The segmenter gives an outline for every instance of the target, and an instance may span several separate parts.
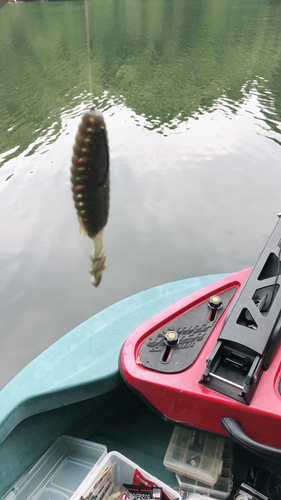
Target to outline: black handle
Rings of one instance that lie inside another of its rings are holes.
[[[271,460],[281,460],[281,449],[272,447],[255,441],[248,436],[243,430],[241,424],[233,418],[223,418],[221,421],[222,425],[227,432],[233,440],[244,447],[251,452],[263,458]]]

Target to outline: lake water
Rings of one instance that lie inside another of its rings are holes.
[[[0,388],[40,352],[80,323],[104,308],[134,293],[164,283],[199,275],[232,272],[253,265],[275,224],[281,208],[281,0],[89,0],[84,1],[7,4],[0,12],[0,316]],[[74,139],[81,116],[93,101],[104,114],[109,134],[111,165],[111,191],[110,214],[104,240],[107,253],[107,268],[97,290],[89,281],[90,254],[94,243],[88,238],[81,238],[70,186],[70,166]]]

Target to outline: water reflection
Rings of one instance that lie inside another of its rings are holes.
[[[0,11],[0,64],[7,69],[0,74],[0,125],[1,139],[0,162],[0,263],[1,323],[0,338],[1,386],[39,352],[86,318],[114,302],[145,288],[191,276],[234,271],[252,265],[275,222],[275,214],[279,212],[281,92],[280,88],[281,6],[270,1],[215,0],[211,2],[184,0],[113,1],[91,0],[89,6],[90,32],[92,79],[95,103],[104,113],[109,135],[111,158],[111,196],[110,215],[105,234],[108,267],[97,291],[89,282],[91,240],[79,238],[79,227],[71,195],[69,168],[74,137],[82,114],[90,103],[84,7],[80,1],[8,5]]]
[[[11,153],[2,158],[2,162],[25,150],[38,139],[48,131],[47,142],[55,140],[61,129],[60,115],[63,108],[71,109],[77,100],[83,101],[91,83],[94,96],[99,105],[106,108],[111,106],[111,100],[124,100],[128,108],[134,110],[136,116],[146,116],[150,128],[162,131],[163,124],[168,131],[200,112],[211,110],[221,98],[229,104],[233,114],[258,81],[259,93],[267,104],[269,98],[274,101],[275,117],[280,121],[279,85],[281,44],[280,23],[280,6],[261,0],[246,6],[242,0],[215,0],[209,3],[180,0],[161,0],[136,3],[126,0],[117,3],[92,0],[89,4],[89,31],[91,82],[89,82],[89,65],[84,8],[80,2],[69,2],[62,4],[9,5],[2,9],[0,19],[0,65],[10,69],[1,74],[0,87],[2,97],[0,106],[1,120],[2,154]],[[272,88],[278,90],[268,95]]]

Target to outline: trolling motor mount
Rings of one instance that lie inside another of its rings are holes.
[[[278,222],[256,264],[226,318],[216,345],[207,360],[207,367],[200,382],[216,391],[242,402],[249,404],[255,392],[263,372],[268,369],[280,345],[281,337],[281,292],[280,288],[281,256],[281,218]]]

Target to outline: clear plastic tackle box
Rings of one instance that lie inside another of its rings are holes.
[[[106,446],[88,441],[67,436],[60,436],[31,469],[14,484],[12,488],[2,499],[5,500],[68,500],[73,494],[92,469],[98,465],[106,455],[107,451]]]
[[[230,441],[226,441],[224,447],[222,458],[223,462],[222,468],[221,475],[219,475],[216,483],[212,486],[206,484],[197,480],[181,475],[176,474],[177,481],[181,490],[195,493],[199,493],[209,498],[222,499],[226,499],[230,495],[233,485],[233,469],[232,465],[233,461],[232,444]]]
[[[212,486],[216,483],[222,470],[222,458],[225,442],[224,438],[215,434],[204,431],[175,426],[173,433],[164,458],[164,464],[167,469],[171,470],[177,474],[189,477],[193,479]]]
[[[115,479],[118,484],[124,484],[122,483],[132,484],[136,473],[140,473],[147,481],[152,482],[164,491],[170,500],[180,500],[180,493],[176,491],[146,471],[117,451],[109,452],[100,464],[98,468],[93,469],[80,486],[73,496],[71,500],[80,500],[81,497],[85,498],[92,486],[95,482],[107,468],[114,465],[114,473]]]

